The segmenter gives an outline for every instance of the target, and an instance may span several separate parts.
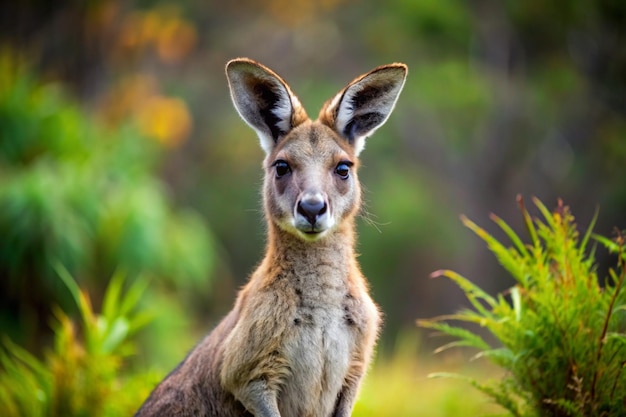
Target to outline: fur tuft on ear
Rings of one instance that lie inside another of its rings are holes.
[[[365,146],[365,139],[386,122],[394,107],[398,97],[404,85],[408,69],[406,65],[399,63],[395,63],[379,67],[355,79],[323,106],[319,118],[321,122],[334,129],[354,146],[357,156]]]
[[[252,60],[245,58],[238,58],[228,62],[226,66],[226,73],[234,106],[244,121],[256,131],[262,147],[266,153],[270,153],[278,141],[293,128],[309,118],[298,100],[284,80],[268,68]]]

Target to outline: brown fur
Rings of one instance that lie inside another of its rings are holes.
[[[362,379],[372,356],[380,324],[380,313],[368,293],[368,286],[356,261],[354,219],[361,202],[360,186],[357,178],[358,154],[363,148],[365,138],[384,122],[393,108],[406,76],[406,65],[396,64],[380,67],[356,79],[324,106],[317,121],[311,121],[285,82],[268,68],[248,59],[236,59],[227,64],[227,74],[234,104],[241,116],[257,133],[265,152],[264,207],[268,225],[268,239],[265,257],[239,294],[232,310],[220,323],[152,393],[136,416],[277,417],[344,417],[350,415]]]

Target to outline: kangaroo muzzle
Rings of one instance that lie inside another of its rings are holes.
[[[322,193],[317,192],[313,193],[305,193],[299,198],[295,208],[295,225],[298,230],[307,234],[317,234],[325,231],[330,227],[329,216],[328,203],[325,197]]]

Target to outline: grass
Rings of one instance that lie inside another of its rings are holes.
[[[63,266],[56,264],[55,268],[75,301],[80,313],[80,322],[73,320],[60,309],[55,309],[54,346],[46,350],[44,357],[39,358],[5,338],[0,349],[0,407],[3,416],[92,417],[109,417],[132,414],[136,409],[140,400],[150,391],[146,388],[157,380],[150,374],[125,374],[123,367],[125,360],[136,352],[132,336],[152,318],[146,311],[138,311],[138,303],[147,285],[146,280],[138,279],[124,291],[125,274],[117,273],[111,280],[104,297],[102,311],[95,314],[88,294],[81,289]]]
[[[356,417],[389,417],[393,416],[430,417],[446,417],[492,415],[502,415],[503,409],[495,404],[488,397],[476,390],[468,390],[467,382],[451,379],[431,378],[434,371],[461,372],[474,378],[491,378],[501,375],[493,367],[467,363],[467,358],[457,353],[433,356],[430,352],[420,352],[415,333],[403,337],[393,355],[379,357],[366,377],[352,415]]]

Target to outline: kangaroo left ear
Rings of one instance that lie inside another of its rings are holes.
[[[354,146],[356,156],[360,153],[364,147],[366,138],[386,122],[393,109],[404,84],[408,70],[405,64],[395,63],[379,67],[357,78],[350,83],[332,99],[326,102],[320,113],[319,120],[323,123],[334,129]]]
[[[269,154],[279,140],[283,138],[294,127],[308,119],[304,109],[285,81],[273,71],[259,63],[247,58],[238,58],[227,62],[226,72],[231,93],[231,97],[236,109],[245,122],[255,130],[260,140],[262,148]]]

